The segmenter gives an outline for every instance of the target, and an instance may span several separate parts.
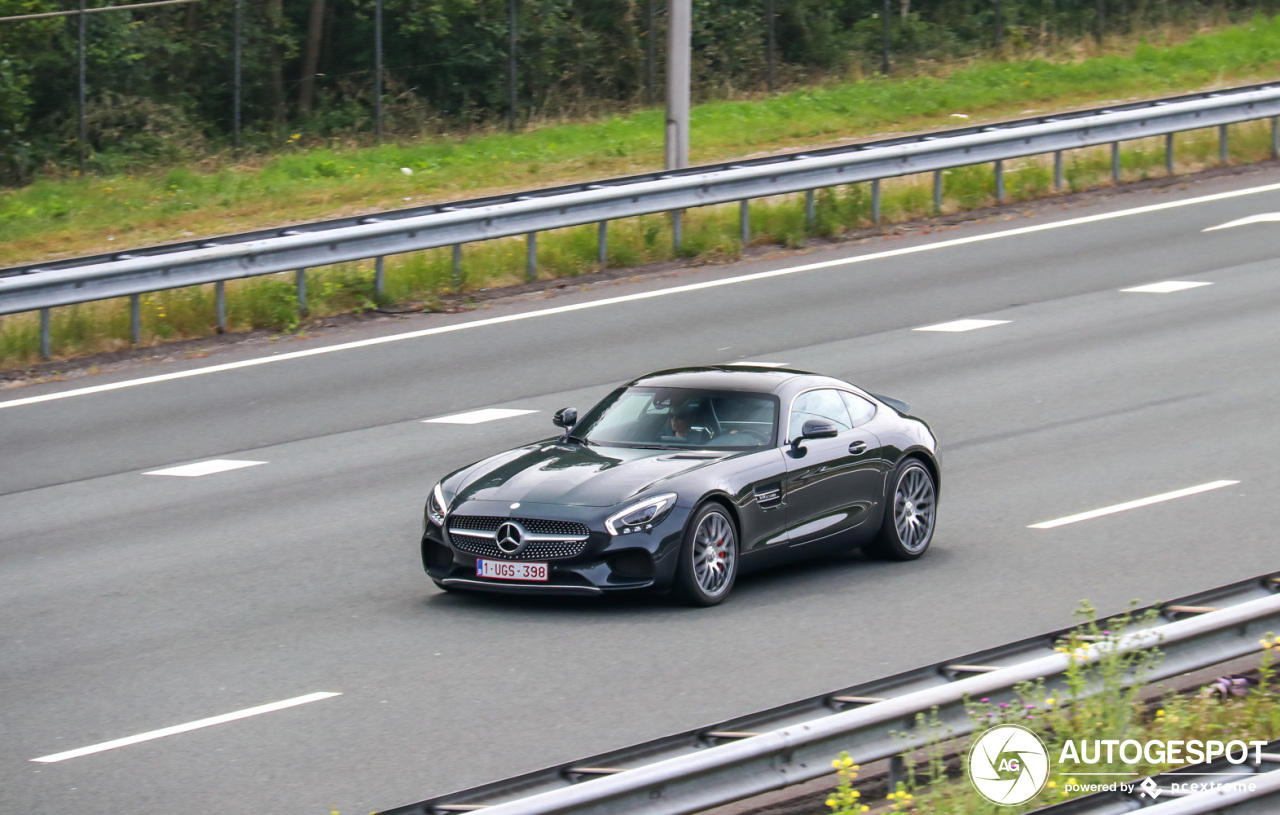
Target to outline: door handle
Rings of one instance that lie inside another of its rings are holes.
[[[851,454],[858,455],[867,452],[867,444],[863,441],[855,441],[850,444],[848,449]]]

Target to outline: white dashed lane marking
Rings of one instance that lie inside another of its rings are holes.
[[[1124,292],[1143,293],[1171,293],[1211,285],[1211,282],[1180,281],[1164,281],[1120,290]]]
[[[734,361],[726,364],[730,366],[778,368],[786,367],[790,363],[784,362],[748,361]]]
[[[955,321],[912,329],[916,331],[927,332],[945,332],[952,333],[963,332],[1005,324],[1011,321],[1001,320],[967,319],[962,319]]]
[[[1258,214],[1239,219],[1215,226],[1203,229],[1202,232],[1212,231],[1260,223],[1276,222],[1280,221],[1280,213],[1271,212]]]
[[[31,759],[33,762],[52,763],[105,751],[138,743],[255,716],[341,695],[333,692],[318,692],[303,696],[237,711],[192,722],[168,727],[72,750]]]
[[[1200,485],[1106,507],[1031,525],[1027,528],[1038,529],[1048,529],[1060,526],[1176,499],[1241,483],[1235,480],[1220,480]]]
[[[471,425],[540,412],[535,410],[489,408],[447,416],[423,420],[426,423],[437,423]]]
[[[264,461],[234,460],[223,460],[219,459],[200,462],[147,472],[143,475],[173,476],[182,477],[197,477],[249,467],[266,464]]]

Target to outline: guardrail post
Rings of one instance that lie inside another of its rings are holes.
[[[305,317],[308,313],[307,300],[307,291],[306,268],[301,268],[295,271],[296,299],[300,314]]]
[[[933,176],[933,205],[935,214],[941,214],[943,202],[943,170],[935,170]]]
[[[1272,124],[1271,143],[1271,156],[1273,160],[1280,157],[1280,117],[1272,117],[1271,124]]]
[[[1111,144],[1111,170],[1113,183],[1118,184],[1120,183],[1121,166],[1120,145],[1118,141]]]
[[[1224,165],[1229,164],[1229,152],[1228,129],[1228,125],[1224,124],[1219,126],[1219,155],[1220,163]]]
[[[682,211],[678,209],[671,212],[672,220],[673,243],[675,254],[679,254],[682,244]]]
[[[745,248],[749,244],[750,238],[749,202],[746,198],[739,202],[740,236],[741,247]]]
[[[1063,154],[1061,150],[1054,151],[1054,181],[1055,189],[1060,191],[1064,185],[1064,175]]]
[[[816,223],[816,214],[815,191],[811,189],[806,191],[805,196],[805,219],[806,229],[812,229]]]
[[[222,334],[226,333],[226,298],[225,281],[216,281],[215,286],[216,330],[218,334]]]
[[[376,297],[381,297],[384,291],[385,275],[385,267],[384,256],[377,256],[375,260],[374,293]]]
[[[528,282],[532,282],[536,280],[537,276],[537,232],[531,232],[526,235],[527,244],[526,267],[526,278]]]
[[[49,308],[44,308],[40,310],[40,335],[39,340],[41,357],[43,361],[49,361],[51,357],[51,314]]]
[[[598,244],[597,259],[598,263],[602,268],[607,266],[608,221],[600,221],[598,224]]]
[[[1005,201],[1005,186],[1003,160],[995,160],[994,165],[995,195],[997,204],[1003,204]]]
[[[141,340],[141,318],[140,295],[135,294],[131,296],[131,340],[133,345],[139,345]]]
[[[1175,156],[1174,143],[1174,133],[1168,133],[1165,138],[1166,168],[1168,175],[1174,175]]]
[[[872,210],[871,217],[874,224],[879,224],[881,219],[881,184],[880,179],[872,179],[872,199],[871,204]]]
[[[452,249],[451,278],[451,286],[455,292],[461,288],[462,280],[462,244],[453,244]]]
[[[900,755],[890,756],[889,763],[888,784],[889,792],[897,792],[899,784],[904,784],[908,781],[904,757]]]

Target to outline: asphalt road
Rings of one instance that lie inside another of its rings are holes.
[[[370,327],[342,341],[385,340],[405,331],[436,332],[259,364],[259,358],[333,346],[333,337],[0,392],[0,813],[267,813],[313,815],[364,813],[715,721],[1062,626],[1083,597],[1109,612],[1277,569],[1268,495],[1280,492],[1276,406],[1280,401],[1280,222],[1201,230],[1280,208],[1280,184],[1274,171],[1171,191],[1126,194],[1065,210],[808,254]],[[740,360],[779,362],[831,374],[910,401],[941,436],[944,472],[940,525],[930,555],[910,565],[833,558],[743,579],[725,606],[693,611],[653,599],[523,601],[441,594],[422,575],[416,551],[424,495],[439,475],[479,457],[551,433],[550,412],[568,404],[584,409],[622,380],[661,367]],[[52,763],[32,759],[321,691],[340,696]],[[1051,529],[1028,525],[1218,480],[1239,484]],[[212,458],[267,462],[194,479],[142,473]],[[469,426],[422,420],[494,406],[539,412]],[[1008,322],[959,333],[912,330],[961,318]],[[1170,279],[1211,284],[1165,294],[1120,291]],[[229,369],[128,386],[127,382],[218,364]],[[1215,194],[1225,197],[1143,212],[1117,213]]]

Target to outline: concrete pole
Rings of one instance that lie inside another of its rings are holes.
[[[665,143],[665,166],[667,170],[682,169],[688,166],[689,143],[690,86],[691,17],[691,0],[670,0],[667,84],[667,105]]]

